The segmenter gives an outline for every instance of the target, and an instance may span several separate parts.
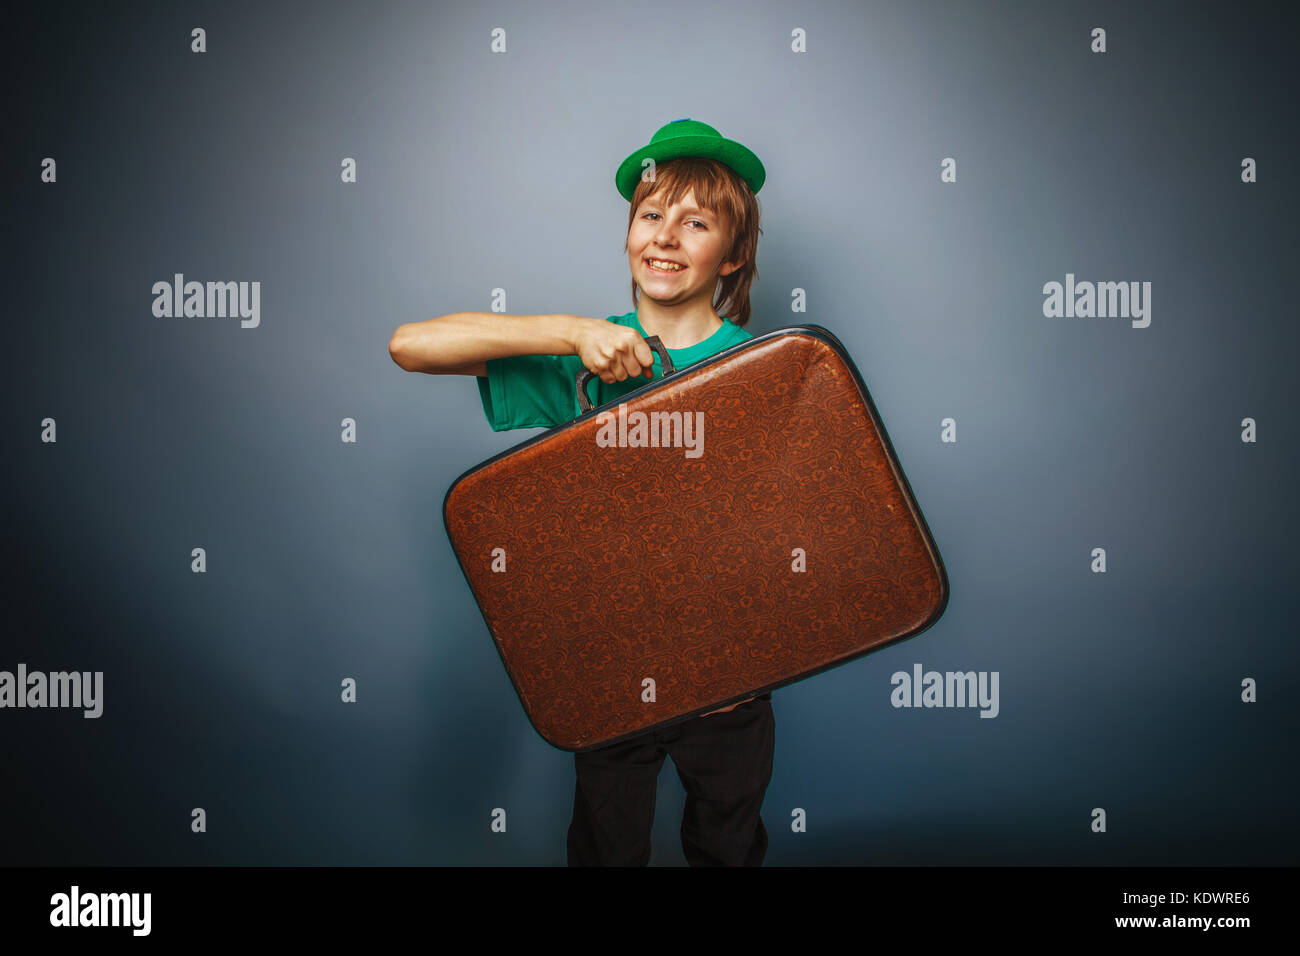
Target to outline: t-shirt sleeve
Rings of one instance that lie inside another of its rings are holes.
[[[481,401],[488,421],[494,431],[531,427],[554,427],[575,419],[579,413],[574,376],[583,368],[578,355],[521,355],[490,359],[486,361],[487,375],[477,377]]]

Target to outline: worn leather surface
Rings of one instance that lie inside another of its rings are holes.
[[[689,459],[682,448],[598,447],[596,415],[555,429],[463,475],[448,493],[443,511],[448,535],[525,710],[541,736],[560,749],[584,750],[786,684],[924,629],[941,613],[947,598],[943,567],[851,370],[833,345],[803,328],[754,338],[724,359],[699,363],[631,398],[627,410],[704,412],[703,455]],[[494,549],[504,549],[505,572],[492,571]],[[795,548],[806,553],[806,571],[793,571]],[[655,701],[643,701],[645,678],[654,679]],[[614,402],[596,412],[618,412]]]

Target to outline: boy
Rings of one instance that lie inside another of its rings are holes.
[[[749,286],[754,278],[759,212],[755,196],[765,180],[764,166],[752,152],[703,123],[684,118],[658,129],[649,144],[626,158],[616,172],[616,187],[631,204],[627,242],[634,312],[602,320],[570,315],[509,316],[492,313],[457,313],[397,328],[389,352],[403,370],[476,376],[485,414],[494,430],[561,425],[579,415],[574,377],[584,366],[601,380],[586,387],[596,407],[613,401],[662,372],[658,357],[642,337],[657,334],[678,370],[748,338]],[[574,754],[577,776],[573,816],[567,839],[569,865],[647,865],[657,783],[665,755],[670,755],[687,793],[680,835],[689,865],[761,865],[769,841],[759,812],[772,770],[775,728],[769,693],[609,746]],[[646,158],[655,164],[643,175]]]

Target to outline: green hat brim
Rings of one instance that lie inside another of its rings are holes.
[[[634,152],[621,163],[616,173],[616,187],[625,200],[631,201],[642,172],[642,161],[647,158],[653,159],[656,164],[679,157],[696,156],[718,160],[733,169],[757,195],[766,178],[765,168],[756,155],[745,146],[735,141],[713,136],[684,136],[658,143],[652,143]]]

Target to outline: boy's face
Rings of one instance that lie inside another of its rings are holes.
[[[643,294],[665,305],[679,304],[701,296],[711,303],[719,278],[736,270],[742,263],[724,263],[723,258],[730,244],[730,223],[719,213],[697,207],[693,191],[688,191],[672,209],[664,205],[661,192],[652,194],[639,205],[628,235],[629,267]],[[659,269],[650,264],[649,259],[662,260],[678,264],[680,269]]]

